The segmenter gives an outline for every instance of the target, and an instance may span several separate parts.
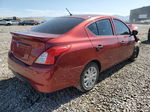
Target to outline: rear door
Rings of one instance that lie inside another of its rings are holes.
[[[135,43],[134,38],[135,37],[131,36],[131,32],[127,25],[121,21],[117,19],[115,19],[113,20],[115,27],[116,31],[116,35],[118,39],[119,43],[119,48],[118,53],[120,54],[118,58],[121,62],[122,61],[130,57],[132,54],[134,46]]]
[[[91,41],[94,48],[95,52],[97,56],[97,57],[101,63],[102,65],[102,70],[104,70],[108,68],[118,62],[118,59],[115,57],[119,54],[117,54],[118,49],[117,45],[118,47],[118,42],[117,38],[114,34],[111,20],[108,18],[104,19],[102,19],[95,22],[89,25],[87,29],[88,29],[88,35]]]

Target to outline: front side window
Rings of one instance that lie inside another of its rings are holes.
[[[63,34],[67,32],[79,24],[84,21],[84,19],[72,17],[58,17],[54,18],[48,21],[37,26],[31,30],[31,31],[43,33],[58,34]]]
[[[107,36],[112,35],[113,35],[112,27],[109,19],[103,19],[105,20],[101,20],[96,22],[98,29],[99,34],[100,36],[104,36],[107,35],[105,36],[109,35]]]
[[[114,23],[116,27],[116,31],[117,35],[130,35],[130,31],[128,27],[122,22],[119,20],[114,20]]]

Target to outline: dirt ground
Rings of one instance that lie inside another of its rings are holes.
[[[138,25],[139,29],[139,37],[142,41],[140,54],[138,59],[134,62],[131,63],[127,61],[125,61],[111,68],[105,72],[101,73],[101,78],[99,79],[99,83],[95,86],[93,90],[89,92],[84,94],[80,93],[77,89],[73,88],[67,88],[53,93],[47,94],[42,94],[37,92],[24,82],[21,81],[14,77],[13,73],[8,69],[7,64],[7,53],[10,46],[11,36],[9,32],[14,31],[21,31],[26,30],[31,28],[33,26],[0,26],[0,112],[48,112],[52,111],[56,112],[75,111],[86,112],[84,111],[95,112],[95,111],[104,112],[150,112],[150,43],[147,42],[147,33],[149,25]]]

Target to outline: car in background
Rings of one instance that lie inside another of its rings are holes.
[[[24,21],[20,21],[19,24],[20,25],[38,25],[40,23],[38,21],[32,20],[22,20]]]
[[[0,20],[0,25],[6,25],[7,26],[12,25],[12,22],[10,21],[4,20]]]
[[[0,20],[0,25],[7,25],[5,26],[14,25],[18,25],[19,23],[19,21],[17,20]]]
[[[148,34],[148,41],[150,41],[150,29],[149,27]]]
[[[37,90],[41,92],[47,93],[55,91],[72,86],[77,87],[81,92],[86,92],[92,89],[97,82],[100,73],[113,66],[125,60],[129,59],[130,61],[134,61],[138,57],[139,51],[139,46],[136,46],[135,36],[139,33],[135,30],[132,31],[124,22],[119,19],[112,16],[86,15],[73,15],[71,16],[57,17],[50,20],[35,27],[30,30],[23,32],[11,32],[12,36],[11,46],[10,50],[8,54],[8,65],[11,70],[16,74],[16,76],[26,80]]]
[[[46,20],[44,20],[39,23],[44,23],[48,21]]]
[[[13,26],[14,25],[18,25],[19,23],[19,21],[17,20],[10,20]]]

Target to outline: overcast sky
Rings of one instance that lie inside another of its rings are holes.
[[[126,16],[130,14],[130,10],[133,9],[145,6],[149,6],[150,4],[150,0],[0,0],[0,17],[18,16],[19,17],[26,17],[31,16],[29,17],[41,16],[52,17],[66,15],[68,14],[65,9],[66,8],[67,8],[74,14],[100,14],[113,15],[117,15]]]

